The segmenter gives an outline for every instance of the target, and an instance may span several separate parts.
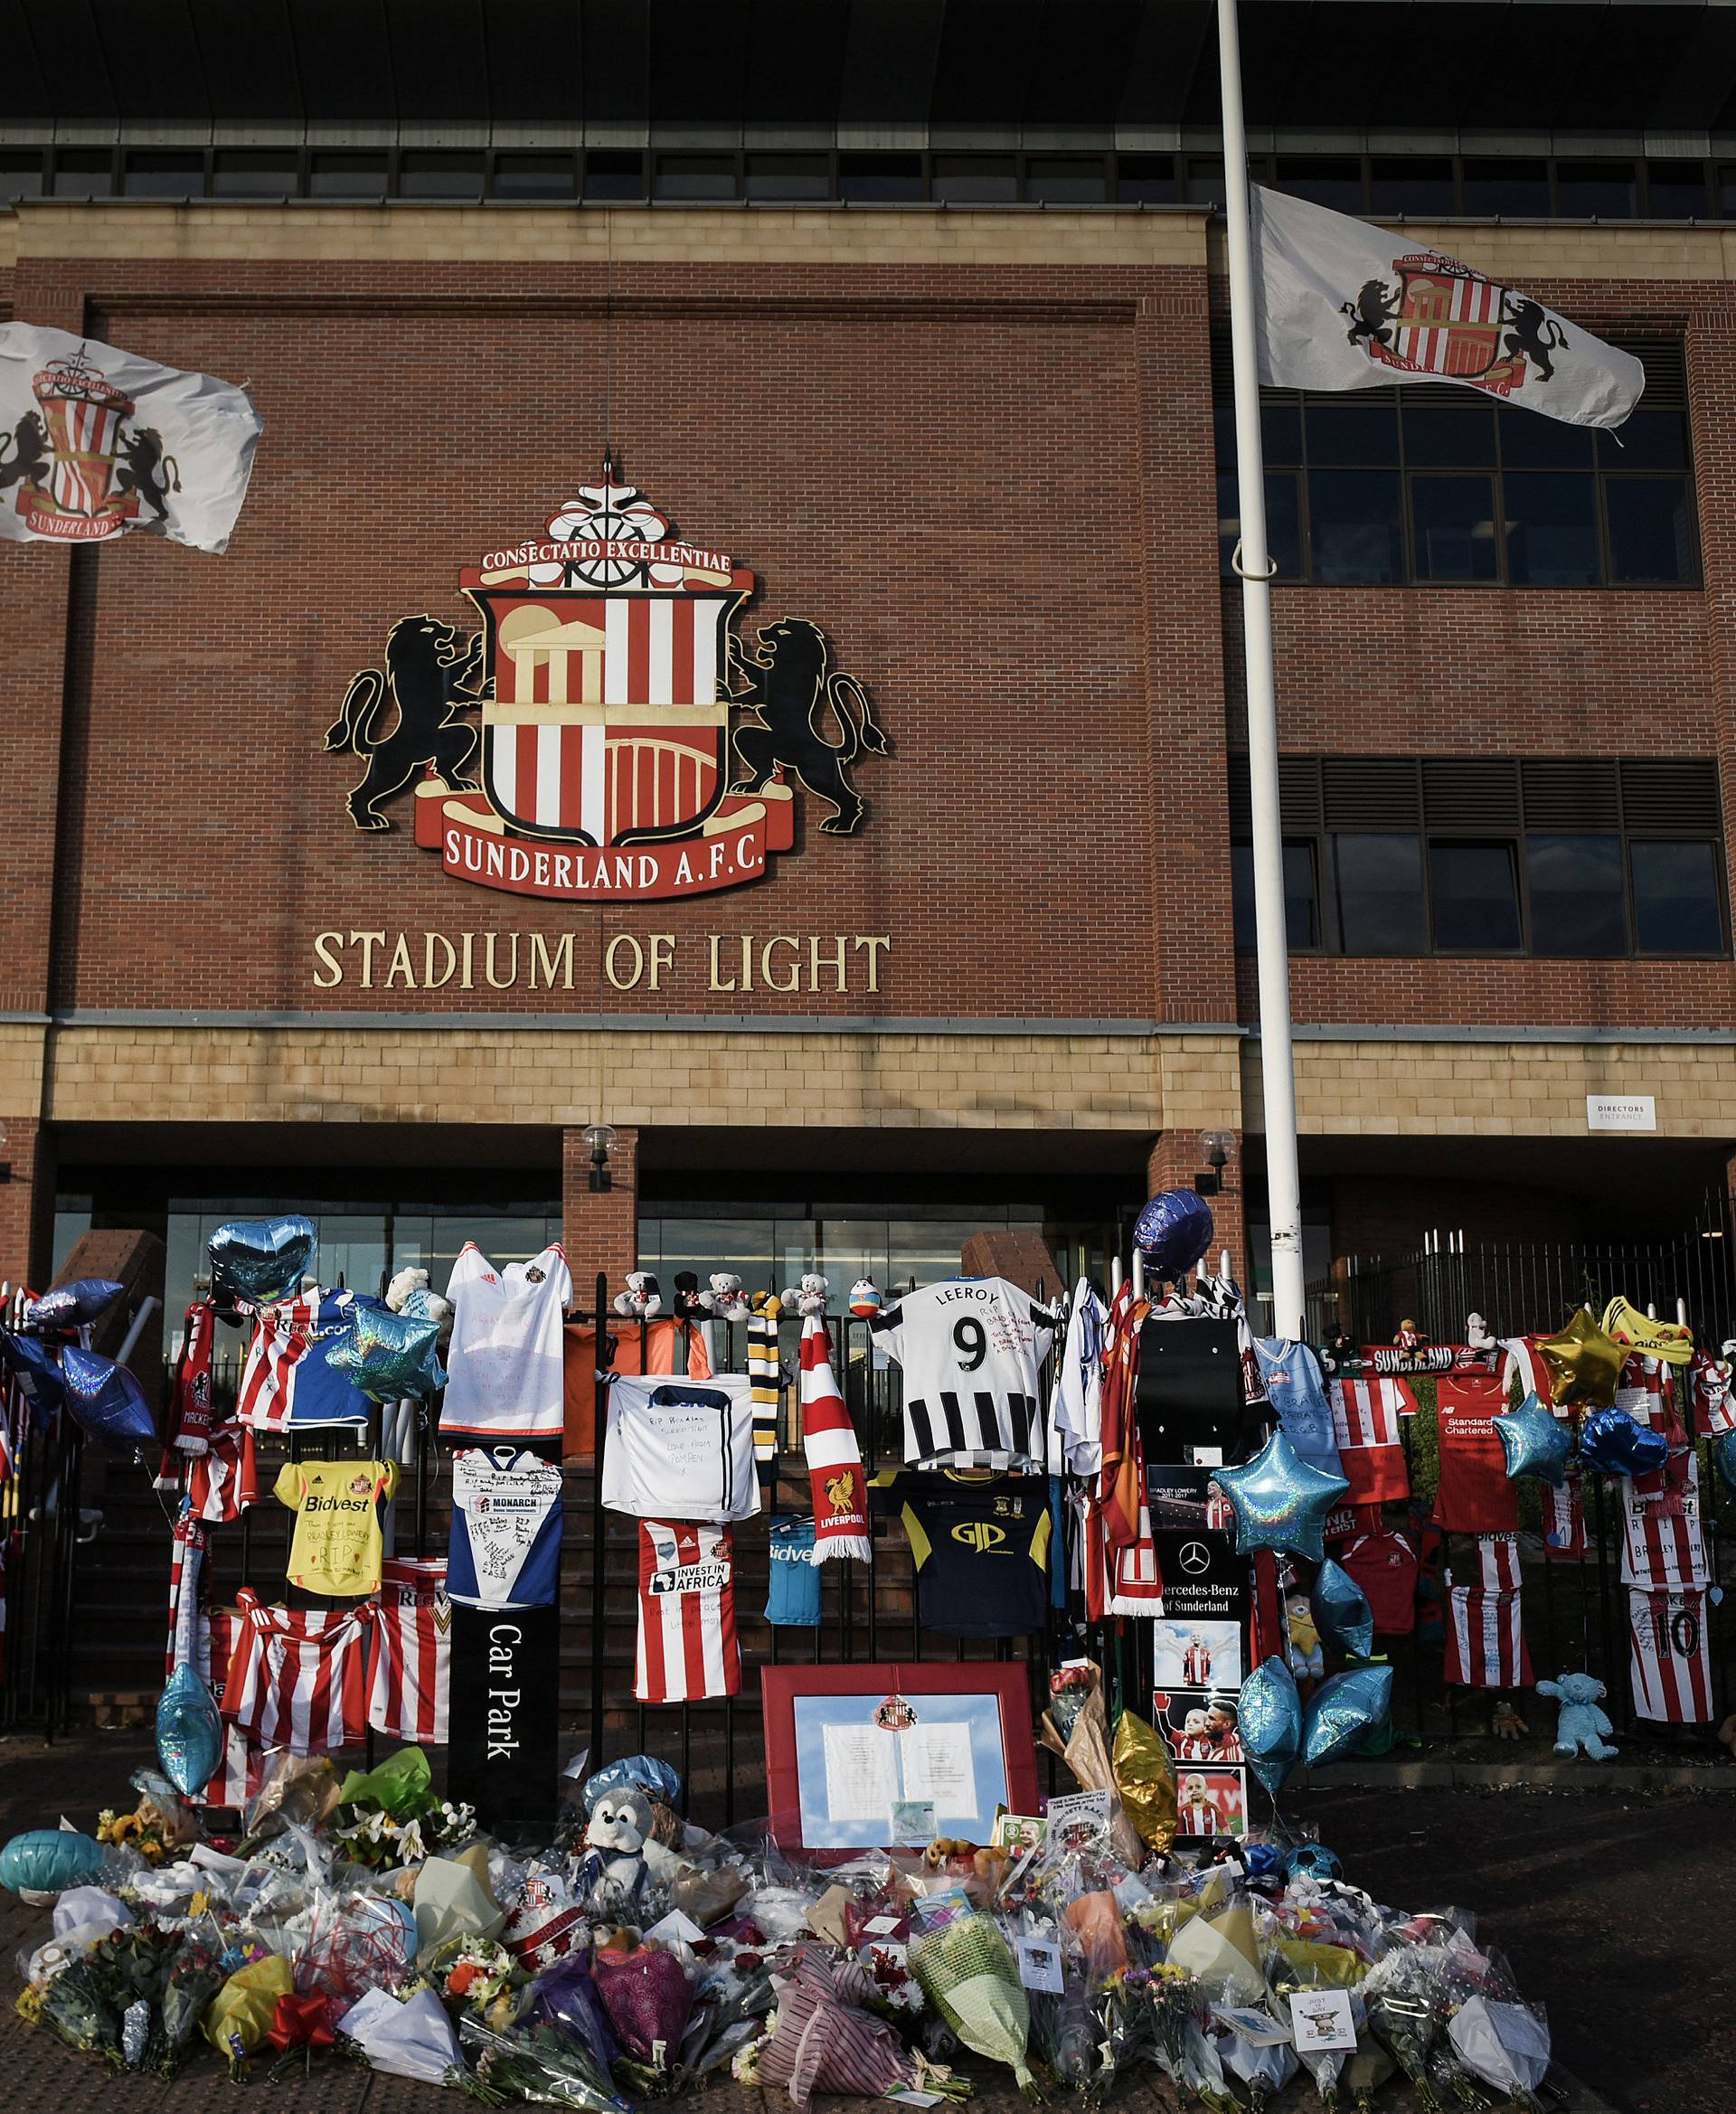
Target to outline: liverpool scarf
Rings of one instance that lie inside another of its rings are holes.
[[[799,1395],[805,1454],[809,1474],[816,1529],[815,1563],[840,1556],[871,1562],[872,1552],[862,1459],[854,1429],[832,1371],[828,1333],[818,1313],[804,1318],[800,1346]]]

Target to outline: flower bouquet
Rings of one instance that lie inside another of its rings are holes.
[[[929,2000],[962,2042],[977,2053],[1010,2066],[1021,2089],[1034,2095],[1036,2084],[1026,2056],[1030,2027],[1028,2004],[1013,1950],[997,1922],[985,1912],[968,1910],[915,1936],[910,1947],[910,1965]]]
[[[188,1932],[167,1959],[160,2001],[161,2033],[155,2050],[156,2073],[165,2078],[175,2075],[206,2010],[225,1978],[217,1953],[203,1935]]]
[[[119,2020],[100,1980],[87,1960],[73,1960],[44,1983],[32,1983],[23,1991],[16,2003],[17,2013],[30,2024],[45,2026],[72,2051],[98,2054],[110,2068],[122,2068]]]
[[[552,2023],[519,2023],[497,2029],[472,2014],[460,2019],[458,2034],[463,2045],[477,2053],[474,2081],[466,2084],[471,2095],[495,2105],[521,2100],[579,2109],[584,2114],[620,2114],[630,2104],[618,2097],[610,2080],[583,2042]]]

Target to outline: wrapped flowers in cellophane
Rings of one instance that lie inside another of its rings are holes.
[[[894,2088],[916,2089],[918,2081],[917,2060],[906,2051],[895,2028],[866,2009],[875,1994],[875,1984],[855,1959],[832,1959],[821,1945],[803,1945],[788,1967],[776,1974],[777,2021],[759,2056],[759,2078],[763,2084],[787,2092],[798,2108],[806,2109],[815,2091],[878,2099]]]
[[[998,1923],[986,1912],[971,1910],[921,1932],[910,1943],[910,1966],[928,1998],[966,2046],[984,2056],[1011,2067],[1022,2090],[1035,2090],[1027,2058],[1030,2024],[1028,2007],[1014,1954]]]

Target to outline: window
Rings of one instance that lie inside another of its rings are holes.
[[[644,156],[635,150],[590,150],[584,159],[584,195],[589,202],[641,201],[646,194]]]
[[[656,156],[656,196],[665,199],[697,201],[731,200],[737,196],[739,185],[736,160],[733,155],[668,155]]]
[[[1115,198],[1119,204],[1169,203],[1177,196],[1174,158],[1166,155],[1123,155],[1117,158]]]
[[[838,186],[840,197],[848,202],[871,203],[903,203],[922,201],[924,194],[923,160],[919,153],[842,153],[838,159]]]
[[[1632,219],[1638,210],[1635,165],[1629,162],[1562,161],[1556,165],[1556,218]]]
[[[1222,207],[1227,195],[1227,181],[1222,158],[1190,156],[1185,163],[1184,187],[1184,202],[1191,204]]]
[[[1656,160],[1646,163],[1647,213],[1650,218],[1666,220],[1705,219],[1709,211],[1706,165],[1700,162]]]
[[[1561,589],[1696,586],[1699,577],[1697,524],[1690,463],[1684,369],[1679,344],[1641,345],[1647,394],[1616,439],[1453,387],[1427,384],[1335,395],[1266,392],[1261,412],[1271,541],[1280,580],[1333,586],[1415,584]],[[1221,544],[1225,572],[1239,533],[1227,344],[1218,363]]]
[[[1108,162],[1101,155],[1088,156],[1036,156],[1027,158],[1025,169],[1025,196],[1029,201],[1057,206],[1104,203],[1109,198]]]
[[[1520,158],[1466,159],[1463,169],[1463,210],[1467,215],[1477,217],[1546,218],[1551,211],[1549,165],[1543,159]]]
[[[935,155],[932,165],[932,196],[937,200],[951,203],[1005,203],[1016,202],[1018,192],[1016,162],[1013,156],[953,155]]]
[[[1399,215],[1448,217],[1455,213],[1455,189],[1451,159],[1445,157],[1375,157],[1371,163],[1371,210],[1377,218]]]
[[[404,151],[400,159],[399,192],[405,199],[441,199],[480,200],[485,182],[484,156],[478,152]]]
[[[41,150],[0,150],[0,202],[38,196],[42,193],[44,156]]]
[[[495,155],[492,191],[495,198],[518,201],[570,200],[575,195],[577,185],[575,159],[571,153],[501,152]]]
[[[772,201],[824,201],[830,195],[831,184],[829,161],[826,154],[749,154],[746,165],[746,195],[750,199]]]
[[[337,199],[380,199],[387,195],[389,164],[385,153],[315,153],[310,160],[309,192],[311,196]]]
[[[1284,847],[1285,911],[1289,951],[1314,951],[1320,947],[1320,923],[1315,848],[1312,840],[1286,840]],[[1257,943],[1251,845],[1232,845],[1232,893],[1235,946],[1250,951]]]
[[[134,151],[126,154],[122,190],[127,196],[181,199],[204,194],[204,157],[201,152]]]
[[[1358,215],[1364,211],[1362,164],[1359,156],[1305,156],[1279,155],[1276,159],[1275,189],[1346,214]]]
[[[1521,932],[1517,882],[1513,846],[1505,842],[1480,843],[1430,839],[1429,855],[1432,937],[1436,950],[1446,952],[1514,952],[1519,948]]]
[[[1719,770],[1712,760],[1466,758],[1393,759],[1283,757],[1279,760],[1289,948],[1352,956],[1485,955],[1590,959],[1724,956],[1730,948]],[[1254,946],[1250,794],[1245,759],[1231,758],[1230,797],[1236,946]]]
[[[212,160],[212,192],[214,196],[236,198],[294,196],[299,188],[297,159],[295,150],[222,150],[216,151]]]

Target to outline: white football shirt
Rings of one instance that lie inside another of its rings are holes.
[[[601,1500],[614,1511],[654,1519],[725,1524],[751,1516],[760,1510],[760,1486],[754,1465],[752,1383],[746,1375],[721,1374],[702,1382],[675,1375],[617,1375],[609,1383]]]
[[[1045,1448],[1039,1376],[1054,1333],[1054,1314],[1007,1280],[992,1278],[947,1280],[918,1288],[882,1308],[871,1320],[873,1343],[903,1368],[906,1466],[1043,1469]]]
[[[440,1430],[443,1434],[524,1439],[560,1439],[563,1430],[562,1317],[573,1292],[564,1251],[554,1242],[529,1261],[496,1269],[472,1241],[458,1256],[446,1290],[454,1310]]]

